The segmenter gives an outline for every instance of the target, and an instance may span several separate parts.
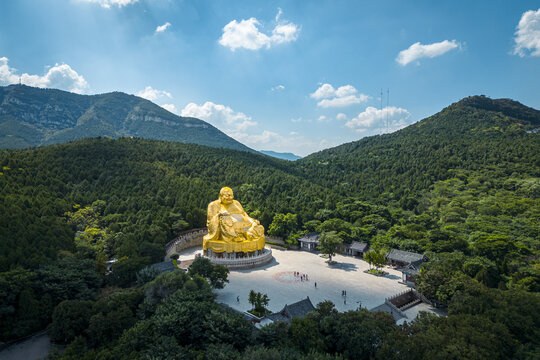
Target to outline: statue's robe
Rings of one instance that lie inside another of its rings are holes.
[[[208,234],[204,236],[203,249],[207,249],[207,244],[212,243],[213,250],[217,251],[221,250],[221,246],[215,242],[231,243],[254,242],[253,244],[245,244],[245,250],[252,251],[260,248],[260,240],[264,247],[264,228],[255,220],[249,217],[238,201],[233,200],[231,204],[222,204],[220,200],[212,201],[208,206],[207,219]],[[227,215],[220,216],[221,211],[227,211]],[[235,248],[242,249],[244,246],[235,246]],[[229,246],[223,246],[224,251]]]

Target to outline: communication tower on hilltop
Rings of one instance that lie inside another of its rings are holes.
[[[389,131],[389,113],[388,115],[389,109],[389,87],[387,90],[387,98],[386,115],[386,132],[388,135]]]

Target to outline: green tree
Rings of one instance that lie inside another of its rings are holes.
[[[225,266],[212,264],[208,258],[202,257],[197,257],[190,266],[188,270],[189,274],[193,276],[197,274],[208,280],[213,288],[222,289],[228,281],[228,277],[229,271]]]
[[[268,234],[272,236],[278,236],[287,239],[289,236],[291,234],[298,231],[298,219],[297,214],[288,213],[284,214],[279,213],[274,216],[273,220],[268,229]]]
[[[267,294],[263,294],[259,292],[255,292],[254,290],[250,290],[248,300],[253,307],[254,312],[259,316],[264,316],[267,312],[266,306],[268,305],[269,301],[268,295]]]
[[[93,315],[92,310],[93,301],[75,300],[65,300],[57,305],[52,316],[52,322],[49,328],[49,334],[53,341],[66,344],[71,342],[78,336],[82,334],[84,330],[88,327],[90,318]]]
[[[335,231],[328,232],[324,232],[319,235],[319,243],[318,248],[321,252],[321,253],[325,254],[329,256],[329,262],[332,262],[332,258],[336,253],[339,247],[343,244],[343,240],[337,235]]]

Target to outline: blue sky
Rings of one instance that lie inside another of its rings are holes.
[[[431,115],[463,97],[482,94],[495,98],[511,98],[540,110],[540,5],[537,1],[269,1],[83,0],[18,0],[0,2],[0,86],[19,81],[33,86],[52,87],[87,94],[121,91],[142,96],[180,115],[199,117],[252,148],[296,153],[303,156],[316,151],[369,136],[395,130]],[[383,92],[383,107],[381,111],[381,88]]]

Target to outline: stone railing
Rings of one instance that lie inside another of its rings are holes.
[[[189,248],[203,245],[202,244],[203,238],[208,232],[206,228],[200,229],[195,229],[184,232],[179,234],[177,238],[168,243],[165,247],[166,251],[165,260],[168,260],[173,253],[182,251]]]
[[[420,293],[415,289],[411,289],[411,290],[420,300],[429,305],[434,306],[436,306],[433,303]]]
[[[210,258],[213,264],[222,265],[232,270],[237,269],[247,269],[257,267],[264,265],[268,263],[273,259],[272,254],[272,250],[266,247],[264,253],[260,255],[243,258],[230,259],[226,258],[216,258],[214,257]]]
[[[402,309],[404,305],[408,304],[418,298],[415,293],[414,294],[411,290],[407,290],[392,296],[386,299],[389,301],[397,307],[401,309]]]

